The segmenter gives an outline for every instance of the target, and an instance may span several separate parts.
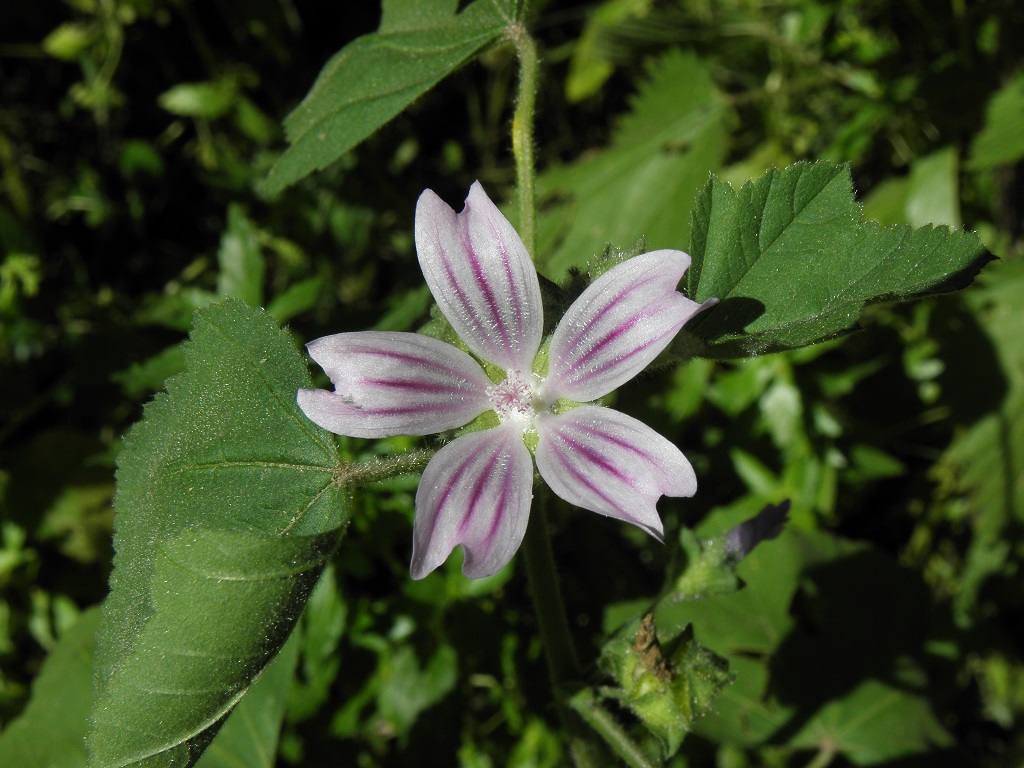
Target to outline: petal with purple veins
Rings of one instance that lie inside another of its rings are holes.
[[[598,406],[580,406],[560,415],[544,416],[538,423],[539,439],[535,455],[538,469],[543,479],[558,496],[579,507],[634,524],[660,540],[663,536],[663,527],[655,505],[662,495],[681,497],[696,493],[696,478],[690,463],[675,445],[638,420],[612,409]]]
[[[426,281],[441,310],[459,336],[476,355],[505,369],[529,370],[540,343],[543,330],[543,317],[538,277],[524,243],[477,182],[472,185],[462,213],[457,214],[431,190],[424,191],[416,205],[415,238],[419,261]]]
[[[463,545],[465,552],[463,573],[472,579],[495,574],[507,564],[520,546],[527,526],[532,498],[533,463],[521,436],[521,430],[512,425],[503,425],[495,428],[462,436],[446,446],[431,459],[422,476],[416,496],[414,530],[414,544],[411,572],[413,579],[421,579],[442,564],[456,546]]]
[[[636,256],[615,266],[592,283],[570,307],[554,332],[549,353],[549,372],[540,394],[546,400],[566,399],[587,402],[602,397],[634,377],[661,353],[688,320],[716,300],[698,304],[675,290],[690,263],[690,257],[681,251],[661,250]]]
[[[356,437],[375,438],[403,435],[428,435],[461,426],[491,407],[486,392],[491,383],[477,362],[465,352],[434,338],[412,333],[366,331],[325,336],[306,345],[310,355],[324,370],[335,384],[335,390],[300,389],[297,397],[300,408],[313,422],[334,433]]]

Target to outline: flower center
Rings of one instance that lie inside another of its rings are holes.
[[[531,421],[535,414],[533,388],[527,377],[517,370],[509,370],[505,380],[499,384],[487,388],[487,394],[491,404],[503,424],[506,420],[524,421]]]

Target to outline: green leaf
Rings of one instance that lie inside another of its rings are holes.
[[[338,52],[324,67],[304,101],[285,119],[284,128],[290,145],[271,170],[261,187],[266,194],[276,193],[314,171],[325,168],[379,129],[432,87],[495,42],[521,16],[521,0],[477,0],[456,15],[459,0],[384,0],[382,22],[377,32],[360,37]]]
[[[74,61],[86,51],[96,38],[96,31],[89,25],[81,23],[67,22],[52,30],[41,43],[43,51],[53,57],[65,61]]]
[[[950,147],[914,161],[910,172],[906,205],[907,222],[916,228],[928,224],[948,226],[957,229],[961,228],[959,177],[959,159],[957,149]]]
[[[339,460],[334,438],[305,419],[294,402],[297,388],[311,384],[307,366],[291,339],[266,313],[232,300],[198,311],[185,353],[186,372],[174,377],[127,436],[119,461],[114,570],[97,650],[96,697],[89,740],[90,766],[193,765],[230,711],[285,642],[325,562],[336,545],[347,514],[344,492],[337,482]]]
[[[1024,70],[1002,87],[992,98],[987,107],[985,124],[981,132],[975,136],[970,152],[969,166],[975,169],[988,169],[1012,164],[1024,158],[1024,134],[1021,130],[1021,126],[1024,122]]]
[[[263,302],[264,259],[260,245],[257,227],[246,217],[244,210],[238,204],[232,204],[228,210],[227,227],[223,233],[218,254],[219,271],[217,290],[219,295],[241,299],[252,306],[260,306]]]
[[[690,234],[686,215],[711,170],[717,168],[725,154],[724,108],[706,68],[693,56],[672,50],[649,67],[649,78],[632,102],[632,111],[619,123],[610,148],[589,154],[574,164],[546,172],[537,180],[542,212],[539,223],[540,252],[544,255],[544,273],[552,279],[560,280],[571,267],[582,267],[610,243],[627,247],[643,236],[648,250],[660,248],[684,248]]]
[[[32,697],[23,713],[0,733],[0,765],[24,768],[82,768],[87,764],[84,739],[87,729],[87,720],[93,697],[92,676],[92,659],[95,646],[95,637],[101,612],[97,608],[82,613],[78,620],[61,639],[47,658],[32,687]]]
[[[290,286],[280,294],[274,297],[267,306],[267,311],[280,323],[284,323],[297,315],[310,309],[315,305],[318,297],[324,289],[324,280],[319,277],[311,277]]]
[[[975,235],[945,228],[888,226],[862,221],[860,209],[854,199],[848,167],[826,161],[794,164],[783,170],[772,170],[737,190],[713,177],[698,197],[693,210],[692,265],[687,275],[689,295],[697,301],[718,297],[720,304],[698,316],[686,330],[710,345],[704,354],[714,357],[741,357],[806,346],[852,330],[866,304],[884,301],[908,300],[965,287],[991,257]]]
[[[221,730],[197,763],[197,768],[271,768],[276,764],[277,744],[284,716],[302,637],[301,632],[297,630],[241,702],[233,711]]]
[[[867,680],[842,699],[829,703],[796,734],[791,742],[792,747],[842,754],[855,765],[873,765],[918,753],[927,752],[935,746],[949,746],[953,741],[933,714],[927,699],[874,680]]]
[[[1024,394],[1024,336],[1020,332],[1024,324],[1024,260],[999,262],[980,279],[977,289],[965,294],[965,298],[994,352],[999,369],[994,376],[969,375],[962,366],[976,363],[983,339],[949,340],[965,348],[966,357],[955,358],[948,350],[951,379],[957,379],[957,386],[971,387],[962,396],[983,409],[981,417],[956,437],[942,461],[957,468],[970,506],[969,516],[974,530],[956,603],[962,615],[978,611],[978,594],[987,580],[1000,575],[1014,585],[1024,549],[1017,543],[1017,557],[1010,556],[1017,538],[1014,533],[1024,522]],[[1001,390],[1004,396],[992,396]]]
[[[588,13],[584,29],[574,47],[565,86],[566,96],[570,102],[578,102],[597,93],[615,70],[613,60],[608,54],[608,48],[613,49],[614,43],[610,44],[607,39],[619,27],[632,19],[645,17],[651,10],[652,0],[607,0]]]

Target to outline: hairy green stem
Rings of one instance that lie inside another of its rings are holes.
[[[422,472],[436,451],[428,449],[420,449],[396,455],[376,458],[361,463],[341,466],[338,471],[338,479],[343,484],[351,487],[364,486],[371,483],[387,480],[401,475]]]
[[[515,24],[509,30],[508,35],[516,50],[519,63],[519,78],[517,98],[512,127],[512,142],[516,168],[519,209],[519,233],[529,253],[536,259],[536,208],[534,142],[534,118],[539,66],[537,46],[523,24]]]
[[[657,764],[651,760],[629,736],[615,719],[613,715],[598,703],[595,693],[590,689],[583,689],[573,696],[569,703],[584,721],[594,729],[630,768],[656,768]]]

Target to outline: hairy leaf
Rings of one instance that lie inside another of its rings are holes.
[[[278,741],[302,639],[301,632],[297,630],[233,712],[197,764],[197,768],[272,768],[276,763]]]
[[[303,417],[294,401],[297,388],[310,385],[307,366],[291,340],[267,314],[233,299],[198,312],[185,354],[186,372],[168,381],[167,392],[147,407],[142,421],[128,435],[119,461],[114,570],[98,642],[96,678],[97,694],[89,740],[91,766],[193,765],[230,711],[285,642],[323,565],[338,541],[347,514],[338,477],[339,460],[333,438]]]
[[[316,170],[326,167],[379,129],[436,84],[495,42],[520,17],[521,0],[477,0],[456,15],[459,0],[385,0],[381,25],[376,33],[362,36],[343,48],[325,65],[306,98],[284,121],[289,147],[273,167],[263,185],[265,192],[275,193]]]
[[[715,296],[722,303],[698,316],[687,330],[710,345],[704,353],[714,357],[741,357],[799,347],[834,337],[855,327],[864,306],[879,301],[906,300],[965,287],[991,257],[973,234],[932,227],[883,226],[861,220],[861,211],[854,198],[848,167],[826,161],[795,164],[781,171],[774,169],[737,190],[713,177],[698,197],[693,212],[691,255],[694,261],[687,275],[689,295],[699,302]]]

